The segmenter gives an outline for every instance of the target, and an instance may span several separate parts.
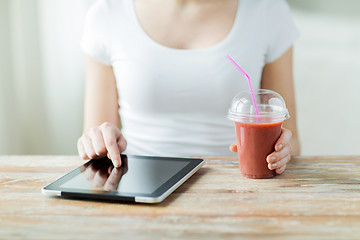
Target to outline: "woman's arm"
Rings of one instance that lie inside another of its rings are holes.
[[[119,128],[120,122],[117,88],[116,87],[116,82],[112,67],[104,65],[98,62],[90,57],[86,56],[86,80],[84,112],[84,132],[78,141],[78,150],[79,154],[84,160],[107,156],[111,159],[115,167],[119,167],[121,164],[121,160],[120,153],[126,149],[126,141],[121,133]]]
[[[290,119],[285,121],[283,127],[290,130],[292,132],[292,136],[290,141],[292,148],[292,155],[300,155],[300,145],[297,132],[296,115],[296,109],[294,88],[293,77],[292,61],[293,55],[292,53],[293,51],[292,47],[287,51],[278,59],[271,63],[265,65],[263,69],[261,84],[261,88],[265,89],[269,89],[277,92],[284,98],[285,102],[290,114]]]
[[[85,91],[84,114],[84,132],[105,122],[108,122],[120,127],[120,119],[118,111],[119,110],[117,88],[112,66],[108,66],[101,63],[86,55],[86,84]]]

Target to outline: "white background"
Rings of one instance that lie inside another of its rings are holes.
[[[83,58],[79,45],[84,14],[93,1],[89,0],[0,0],[0,154],[76,154],[76,142],[82,131],[84,73]],[[294,65],[299,131],[303,155],[360,155],[359,139],[360,127],[360,95],[360,2],[353,0],[338,1],[334,0],[289,0],[295,21],[301,33],[301,38],[295,43],[295,60]]]

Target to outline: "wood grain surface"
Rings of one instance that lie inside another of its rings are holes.
[[[41,188],[84,162],[75,156],[0,156],[0,239],[174,239],[360,239],[360,156],[346,157],[297,157],[289,164],[285,173],[272,179],[247,179],[241,176],[236,158],[208,158],[203,168],[172,194],[162,203],[153,205],[143,204],[74,200],[45,196],[41,194]]]

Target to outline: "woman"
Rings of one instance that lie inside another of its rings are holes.
[[[228,145],[232,151],[236,151],[234,130],[232,122],[225,117],[233,97],[240,91],[247,90],[247,83],[227,60],[225,55],[229,54],[250,76],[254,87],[274,90],[284,97],[291,116],[285,123],[280,137],[276,144],[274,152],[267,157],[270,169],[275,169],[278,174],[282,173],[291,157],[291,153],[299,155],[299,145],[296,128],[296,120],[292,70],[292,46],[298,34],[292,22],[289,9],[284,0],[100,0],[90,9],[87,16],[82,44],[82,48],[86,55],[86,81],[84,133],[79,139],[78,144],[79,155],[84,159],[108,156],[116,166],[120,166],[120,153],[167,156],[186,156],[229,155]],[[120,132],[120,115],[122,128]]]

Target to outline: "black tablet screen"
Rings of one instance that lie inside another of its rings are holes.
[[[60,185],[59,187],[63,189],[85,190],[93,192],[105,191],[109,191],[121,193],[135,193],[150,194],[157,189],[182,169],[190,163],[184,160],[180,161],[174,160],[170,161],[164,158],[150,158],[135,156],[122,156],[122,166],[119,168],[114,168],[110,160],[106,158],[100,159],[94,159],[88,162],[76,170],[79,173]]]

